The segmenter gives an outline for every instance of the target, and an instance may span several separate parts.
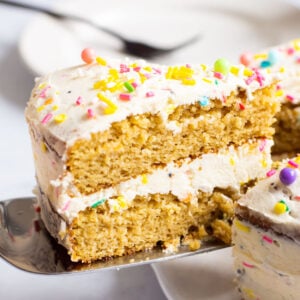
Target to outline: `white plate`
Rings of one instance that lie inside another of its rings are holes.
[[[300,25],[300,16],[295,14],[295,9],[284,1],[274,0],[253,0],[249,1],[231,0],[176,0],[146,0],[142,1],[136,0],[109,0],[81,0],[73,1],[69,0],[57,2],[57,10],[66,11],[80,14],[96,21],[133,39],[142,40],[162,46],[174,45],[199,32],[202,37],[200,41],[168,56],[157,58],[153,61],[169,64],[176,63],[211,63],[221,55],[235,61],[239,54],[245,50],[254,51],[276,44],[297,36]],[[100,56],[120,57],[125,55],[121,52],[121,44],[113,38],[86,25],[72,22],[61,22],[44,15],[38,14],[28,25],[24,31],[19,46],[21,56],[26,65],[37,75],[44,74],[57,69],[81,63],[80,56],[81,50],[87,46],[95,48]]]
[[[238,294],[235,288],[233,280],[234,278],[234,273],[232,265],[231,248],[227,248],[213,252],[207,253],[167,262],[152,265],[161,286],[168,299],[179,300],[239,300]]]

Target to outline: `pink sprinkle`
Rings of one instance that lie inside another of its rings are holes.
[[[130,71],[130,68],[123,64],[120,65],[120,69],[119,73],[126,73]]]
[[[287,51],[288,56],[289,55],[293,55],[295,51],[294,48],[288,48]]]
[[[141,70],[141,67],[139,66],[132,69],[135,71],[138,72]]]
[[[263,140],[262,140],[260,144],[259,149],[260,152],[264,151],[265,148],[267,143],[265,139]]]
[[[146,74],[142,74],[148,79],[151,78],[151,75],[147,73]]]
[[[263,240],[271,244],[273,243],[273,239],[265,235],[262,237]]]
[[[136,89],[138,86],[139,85],[135,82],[131,83],[131,85]]]
[[[155,94],[151,91],[150,91],[146,93],[146,97],[153,97],[154,95]]]
[[[119,94],[119,99],[124,101],[128,101],[131,100],[131,95],[126,93],[123,93]]]
[[[87,110],[87,114],[89,118],[93,118],[95,116],[94,112],[91,108]]]
[[[294,198],[295,200],[300,201],[300,196],[295,196]]]
[[[256,77],[254,73],[252,76],[248,77],[245,81],[246,84],[249,85],[254,81]]]
[[[276,90],[281,90],[282,89],[281,85],[277,84],[279,85],[276,85]]]
[[[243,265],[246,267],[250,268],[254,268],[255,266],[251,264],[244,262],[243,261]]]
[[[53,115],[50,113],[46,114],[46,115],[41,122],[43,124],[44,124],[48,123],[51,119]]]
[[[263,82],[265,79],[261,73],[257,70],[255,71],[256,75],[256,79],[258,82],[261,88],[263,86]]]
[[[69,200],[62,209],[62,211],[66,211],[67,210],[69,206],[71,201]]]
[[[291,160],[290,161],[289,159],[288,164],[293,167],[298,168],[299,166],[297,163]]]
[[[295,60],[297,61],[295,62],[300,63],[300,57]]]
[[[39,97],[42,98],[46,98],[46,96],[47,90],[51,87],[49,86],[46,87],[40,92]]]
[[[190,64],[186,64],[186,68],[191,68],[191,65]]]
[[[274,169],[272,169],[270,170],[266,173],[267,178],[268,177],[269,177],[273,176],[276,172],[276,170]]]
[[[286,98],[287,100],[292,102],[294,99],[294,97],[290,95],[286,95]]]
[[[153,68],[153,71],[154,69],[155,73],[160,74],[163,72],[161,70],[157,68]]]
[[[214,72],[214,77],[218,78],[219,79],[223,79],[223,75],[222,74],[218,72]]]
[[[83,97],[79,96],[76,101],[76,105],[78,105],[78,106],[82,104],[82,98]]]
[[[222,98],[222,102],[225,103],[226,103],[227,99],[227,98],[223,93]]]

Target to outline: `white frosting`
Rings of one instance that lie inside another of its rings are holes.
[[[254,55],[253,60],[249,66],[257,68],[262,68],[262,61],[271,63],[270,67],[265,68],[273,72],[277,72],[282,74],[282,80],[278,86],[278,93],[282,94],[281,98],[283,103],[289,103],[296,106],[300,104],[300,39],[296,39],[284,44],[270,48],[260,53]]]
[[[217,99],[224,101],[232,92],[236,92],[238,87],[244,89],[250,100],[254,91],[270,84],[279,75],[269,74],[263,70],[257,75],[251,71],[244,75],[245,66],[236,66],[239,70],[238,74],[229,73],[224,76],[220,74],[216,75],[212,69],[200,65],[181,67],[192,72],[186,79],[194,81],[194,85],[184,85],[180,79],[167,79],[168,66],[150,65],[144,61],[123,61],[109,60],[106,67],[96,63],[91,65],[84,65],[56,72],[37,80],[36,84],[26,110],[26,117],[29,122],[49,132],[63,142],[72,145],[78,138],[89,138],[92,132],[104,131],[110,127],[111,123],[123,120],[128,116],[146,113],[160,114],[168,129],[173,130],[175,134],[180,131],[176,123],[168,121],[168,117],[178,105],[193,104],[206,99],[212,100]],[[120,93],[128,93],[123,84],[129,81],[138,85],[130,95],[130,101],[119,100]],[[99,92],[111,101],[116,107],[116,111],[111,114],[104,114],[108,105],[96,97]],[[105,81],[103,90],[93,88],[94,82]],[[118,78],[108,82],[111,77],[110,73],[112,69],[117,70]],[[57,123],[54,118],[62,114],[66,117],[63,122]],[[117,83],[121,84],[120,90],[114,91],[108,90]],[[124,64],[127,71],[122,73],[118,71],[124,69]],[[80,96],[80,105],[75,104]],[[88,108],[93,116],[88,117]],[[153,96],[147,97],[150,92]],[[253,78],[249,81],[250,74]]]
[[[150,174],[139,176],[109,188],[103,189],[91,195],[82,195],[73,184],[72,174],[68,173],[64,176],[52,181],[48,191],[50,193],[51,203],[54,208],[67,222],[71,222],[73,218],[77,216],[78,212],[83,210],[101,200],[108,202],[112,210],[126,209],[136,196],[146,196],[150,194],[166,194],[170,193],[176,196],[181,200],[186,201],[190,201],[196,203],[198,190],[208,193],[212,193],[215,188],[231,188],[239,192],[241,184],[247,182],[252,179],[263,177],[271,164],[270,154],[271,141],[264,140],[251,144],[242,146],[236,149],[232,146],[225,150],[221,150],[217,153],[213,154],[205,154],[201,157],[193,160],[189,159],[185,159],[180,166],[170,162],[165,168],[157,170]]]
[[[233,241],[235,245],[233,250],[234,262],[237,275],[237,283],[245,299],[299,299],[300,291],[300,259],[299,255],[300,245],[283,236],[276,235],[269,231],[265,231],[246,222],[239,221],[235,221],[233,227]]]
[[[244,196],[239,202],[239,206],[246,207],[250,210],[250,213],[255,215],[262,219],[266,218],[272,222],[272,225],[277,232],[285,234],[295,239],[298,239],[300,244],[300,171],[299,167],[294,169],[297,175],[296,181],[289,185],[285,185],[281,182],[279,177],[280,171],[283,167],[292,167],[286,160],[280,169],[273,175],[261,181]],[[278,214],[274,210],[275,205],[282,200],[286,203],[288,210],[283,213]],[[299,159],[295,158],[298,163]]]

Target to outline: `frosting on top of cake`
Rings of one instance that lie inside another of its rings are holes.
[[[240,57],[240,61],[245,65],[249,67],[263,69],[273,72],[277,72],[282,74],[282,81],[277,86],[277,95],[282,98],[282,101],[289,103],[292,105],[298,105],[300,102],[300,39],[296,39],[284,44],[276,46],[255,54],[245,53]]]
[[[240,208],[247,207],[251,215],[255,215],[261,220],[265,219],[270,221],[275,232],[285,234],[300,241],[300,160],[300,156],[293,159],[284,161],[277,170],[273,169],[267,172],[267,178],[261,181],[253,188],[247,192],[238,203]],[[239,207],[236,212],[239,216]]]
[[[26,110],[27,120],[50,131],[53,136],[70,145],[80,138],[89,138],[91,133],[107,130],[113,122],[121,121],[132,115],[148,113],[161,115],[168,129],[177,132],[176,122],[168,120],[168,116],[180,105],[195,104],[205,107],[210,105],[211,101],[217,99],[226,104],[226,97],[239,89],[246,90],[249,101],[254,91],[268,85],[278,78],[278,74],[270,74],[265,70],[251,69],[242,65],[232,66],[224,59],[212,68],[203,65],[191,65],[166,66],[150,64],[143,60],[108,60],[98,57],[96,62],[58,71],[38,79],[34,88]],[[244,109],[243,104],[236,103],[240,108]]]

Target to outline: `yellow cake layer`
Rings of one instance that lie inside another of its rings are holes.
[[[270,86],[255,92],[251,101],[247,100],[244,91],[234,94],[227,98],[225,103],[218,100],[210,101],[210,105],[203,107],[197,104],[177,107],[169,117],[169,121],[175,120],[182,130],[176,134],[167,128],[160,116],[148,114],[130,116],[124,121],[113,123],[110,129],[103,132],[91,134],[91,138],[79,140],[69,149],[67,159],[67,168],[73,175],[75,185],[82,194],[90,194],[144,173],[149,173],[158,167],[162,167],[172,161],[187,157],[197,157],[204,153],[215,152],[221,148],[225,148],[229,145],[241,145],[256,138],[272,138],[274,130],[271,126],[275,120],[273,116],[279,109],[279,104],[274,97],[274,87]]]
[[[231,242],[231,231],[230,227],[233,214],[233,203],[239,196],[229,190],[215,190],[211,195],[198,192],[198,205],[193,205],[188,201],[180,201],[174,196],[170,194],[156,194],[145,197],[137,196],[129,208],[123,211],[115,212],[111,213],[107,205],[102,205],[96,208],[88,208],[84,211],[80,212],[78,216],[68,228],[70,247],[69,252],[73,261],[79,261],[88,262],[101,259],[129,254],[139,251],[150,249],[159,244],[164,248],[172,245],[176,247],[184,240],[186,241],[190,240],[190,247],[195,250],[195,241],[209,235],[219,238],[228,244]]]

